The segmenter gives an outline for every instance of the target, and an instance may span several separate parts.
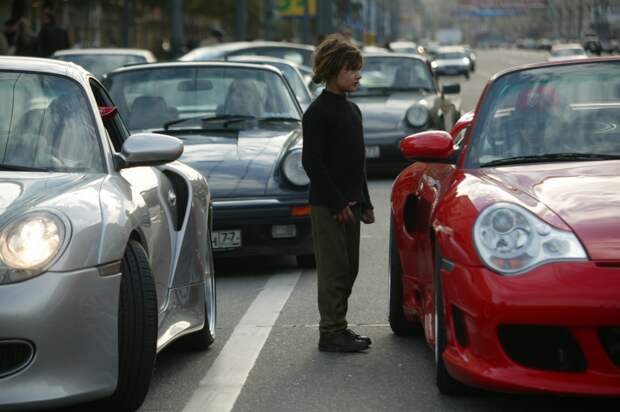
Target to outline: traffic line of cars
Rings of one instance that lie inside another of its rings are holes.
[[[55,60],[0,57],[0,96],[6,104],[0,107],[0,257],[0,410],[61,406],[100,398],[108,409],[137,410],[147,393],[156,353],[178,338],[197,350],[209,348],[215,334],[216,302],[213,256],[295,255],[300,266],[314,266],[307,199],[308,180],[301,165],[301,100],[278,57],[156,63],[131,65],[106,74],[103,86],[94,75],[76,65]],[[618,58],[549,64],[513,70],[494,77],[482,96],[476,112],[461,116],[459,102],[445,97],[459,92],[458,84],[439,87],[428,60],[409,54],[367,53],[360,89],[349,97],[362,108],[369,165],[406,167],[395,180],[392,195],[390,250],[390,324],[397,335],[422,332],[436,353],[437,385],[442,393],[462,393],[463,383],[492,389],[582,394],[619,395],[620,295],[620,255],[617,180],[620,169]]]

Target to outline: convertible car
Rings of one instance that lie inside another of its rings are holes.
[[[362,112],[367,162],[368,169],[396,168],[400,171],[409,162],[402,155],[399,149],[399,144],[403,137],[409,134],[430,129],[450,130],[455,121],[460,117],[460,100],[447,99],[446,94],[455,94],[460,92],[460,85],[454,84],[439,86],[436,81],[425,58],[409,54],[385,53],[365,54],[361,82],[357,91],[350,94],[350,99],[357,104]]]
[[[406,137],[400,145],[405,156],[417,161],[402,172],[393,183],[391,202],[389,322],[395,334],[423,333],[435,353],[437,386],[440,392],[450,394],[463,392],[467,385],[502,391],[535,392],[581,395],[620,396],[620,159],[620,58],[532,65],[495,75],[484,90],[475,112],[462,117],[451,132],[429,131]]]
[[[42,59],[0,57],[0,180],[0,410],[42,409],[101,399],[105,410],[135,410],[140,406],[148,390],[156,353],[181,336],[191,348],[205,349],[213,342],[216,310],[212,253],[210,246],[210,191],[202,174],[176,161],[184,149],[180,140],[169,136],[141,133],[129,135],[106,91],[92,75],[73,63]]]
[[[173,62],[152,64],[119,69],[107,76],[106,83],[122,115],[127,120],[132,131],[158,131],[179,137],[185,143],[185,151],[181,159],[207,177],[213,194],[213,245],[215,256],[295,255],[300,266],[311,266],[315,263],[311,238],[308,199],[308,179],[301,165],[301,109],[293,91],[279,70],[267,65],[225,62]]]

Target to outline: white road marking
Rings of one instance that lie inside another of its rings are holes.
[[[263,290],[259,293],[238,324],[218,356],[203,378],[182,412],[196,412],[211,411],[226,412],[231,411],[244,385],[246,380],[256,361],[282,309],[288,300],[302,272],[298,270],[271,276],[267,282]]]

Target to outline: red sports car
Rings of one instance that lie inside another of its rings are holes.
[[[462,117],[450,134],[439,131],[421,132],[401,140],[401,150],[406,157],[415,161],[397,177],[393,186],[391,202],[389,322],[395,334],[404,335],[422,331],[436,355],[436,383],[441,393],[456,394],[468,386],[504,391],[620,396],[620,57],[525,66],[493,76],[474,111]]]

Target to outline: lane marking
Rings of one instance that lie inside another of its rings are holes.
[[[182,412],[197,412],[210,411],[227,412],[232,410],[249,374],[253,367],[283,308],[293,291],[301,275],[300,269],[270,276],[264,288],[257,296],[235,328],[232,334],[184,408]]]

